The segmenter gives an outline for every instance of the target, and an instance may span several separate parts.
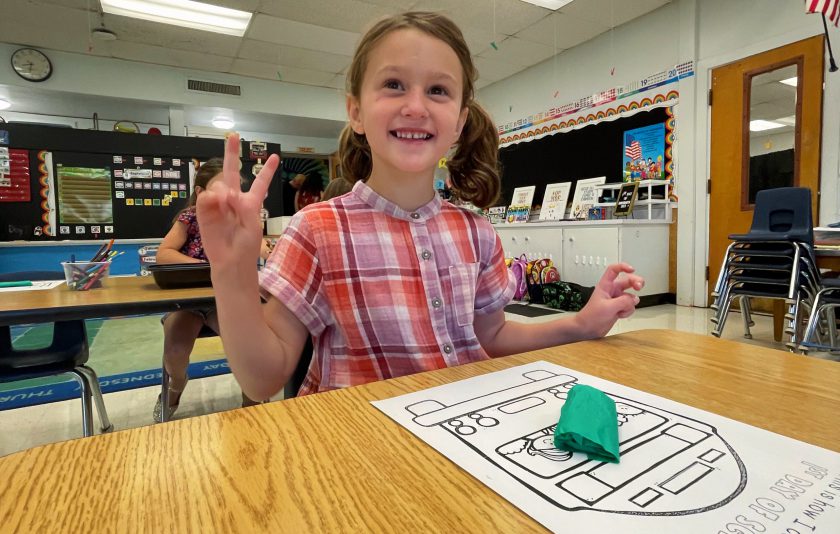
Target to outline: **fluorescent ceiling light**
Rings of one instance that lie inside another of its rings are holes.
[[[781,79],[779,83],[785,84],[791,86],[796,87],[798,78],[796,77],[786,79],[782,80]]]
[[[217,117],[212,120],[212,125],[217,128],[222,129],[231,129],[236,124],[232,119],[223,117]]]
[[[523,1],[537,6],[546,8],[552,10],[557,10],[572,2],[574,0],[521,0]]]
[[[253,15],[248,12],[206,4],[190,0],[101,0],[102,10],[106,13],[142,19],[150,21],[237,36],[243,36]]]
[[[784,127],[784,125],[776,122],[761,120],[751,120],[749,127],[750,131],[755,132],[774,129]]]
[[[11,106],[11,102],[2,98],[0,98],[0,110],[4,110],[10,108]]]

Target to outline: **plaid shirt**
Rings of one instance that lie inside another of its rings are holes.
[[[505,265],[501,243],[492,226],[483,218],[437,198],[413,212],[407,212],[379,195],[363,182],[357,182],[351,192],[330,201],[311,205],[294,216],[260,275],[262,289],[280,300],[306,326],[314,339],[314,357],[299,394],[307,394],[487,359],[473,329],[474,314],[487,314],[500,310],[510,301],[515,285]]]

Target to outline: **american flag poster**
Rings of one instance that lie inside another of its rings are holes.
[[[665,122],[630,130],[624,132],[623,176],[625,181],[653,179],[665,179]]]

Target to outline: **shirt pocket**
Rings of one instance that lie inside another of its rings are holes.
[[[448,271],[449,289],[451,297],[451,305],[454,310],[454,314],[457,324],[462,327],[472,325],[474,320],[475,298],[478,270],[479,272],[479,263],[465,263],[448,267]]]

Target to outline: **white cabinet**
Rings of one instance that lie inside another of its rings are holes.
[[[497,226],[496,230],[501,240],[506,257],[518,257],[524,253],[528,259],[542,258],[547,257],[552,259],[557,266],[561,265],[563,248],[562,231],[555,227],[532,228],[525,224],[520,225]]]
[[[530,259],[549,256],[559,268],[561,279],[587,286],[594,286],[600,279],[607,264],[619,262],[629,263],[646,281],[645,287],[639,294],[643,296],[668,293],[669,222],[614,220],[608,221],[566,222],[542,224],[496,225],[495,228],[502,242],[506,257],[517,257],[524,253]]]
[[[619,261],[619,244],[618,240],[619,228],[615,227],[586,227],[582,228],[563,228],[563,260],[561,264],[560,274],[563,280],[574,282],[586,286],[595,286],[600,279],[606,265]]]

